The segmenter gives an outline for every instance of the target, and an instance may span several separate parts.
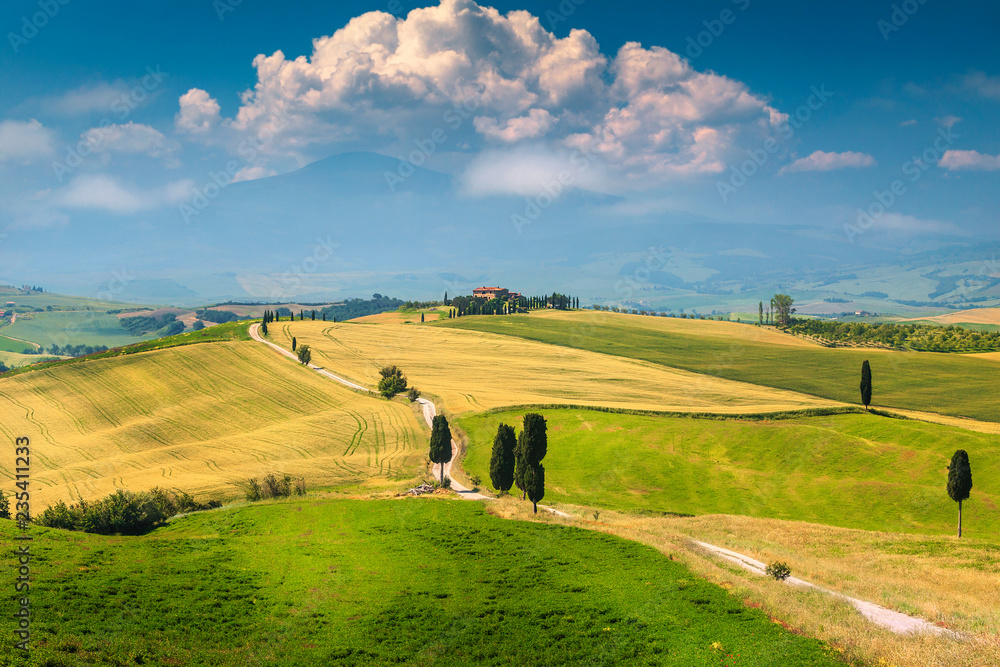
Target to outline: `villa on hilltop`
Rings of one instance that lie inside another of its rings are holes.
[[[512,293],[506,288],[498,287],[490,287],[484,286],[473,290],[473,296],[487,299],[516,300],[521,297],[521,293]]]

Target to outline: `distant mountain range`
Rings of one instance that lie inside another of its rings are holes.
[[[573,189],[549,204],[545,197],[471,197],[447,174],[417,167],[400,180],[400,161],[371,153],[344,153],[279,176],[231,184],[185,211],[170,209],[132,216],[78,215],[58,234],[20,233],[17,256],[8,261],[0,281],[44,283],[49,289],[91,297],[111,289],[116,299],[191,305],[213,300],[297,298],[314,301],[380,292],[403,298],[429,299],[468,291],[479,284],[503,284],[527,294],[557,291],[578,295],[585,301],[630,301],[686,307],[748,303],[777,288],[804,291],[821,302],[823,298],[877,291],[886,293],[887,301],[993,303],[1000,294],[1000,266],[992,263],[1000,248],[960,237],[926,236],[906,244],[921,251],[904,250],[873,234],[852,245],[841,230],[724,223],[681,213],[622,217],[616,211],[617,197]]]

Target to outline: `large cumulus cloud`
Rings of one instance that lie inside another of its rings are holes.
[[[558,151],[586,151],[622,181],[644,184],[691,174],[722,172],[727,158],[758,141],[785,117],[742,83],[716,73],[695,71],[687,61],[664,48],[627,43],[613,57],[603,54],[593,35],[579,29],[560,39],[542,27],[537,17],[524,10],[501,14],[472,0],[442,0],[440,5],[414,10],[403,20],[381,11],[362,14],[329,36],[314,39],[312,55],[290,59],[280,51],[253,59],[259,81],[245,94],[234,118],[218,120],[218,106],[208,93],[194,88],[181,98],[178,126],[190,133],[209,133],[219,123],[222,131],[248,136],[267,128],[268,144],[258,154],[263,161],[277,154],[339,145],[388,151],[399,150],[441,125],[442,111],[461,105],[475,113],[451,134],[456,150],[479,151],[521,150],[526,142]]]

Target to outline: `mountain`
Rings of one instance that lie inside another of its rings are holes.
[[[680,212],[623,215],[619,197],[576,189],[551,200],[540,186],[538,196],[470,197],[452,176],[372,153],[355,152],[331,156],[290,173],[213,188],[206,184],[196,205],[134,215],[80,214],[56,235],[21,233],[14,241],[20,252],[5,265],[7,281],[45,281],[50,288],[91,297],[113,285],[130,298],[193,304],[214,299],[291,298],[317,300],[382,292],[405,298],[428,299],[469,290],[477,283],[504,283],[524,293],[571,292],[589,300],[642,298],[649,302],[700,304],[706,294],[725,295],[729,301],[756,301],[755,293],[792,286],[818,294],[842,294],[844,277],[867,272],[934,274],[921,294],[905,283],[882,290],[889,297],[923,302],[945,297],[956,275],[989,275],[990,271],[967,267],[957,274],[951,268],[984,256],[982,247],[965,238],[938,236],[921,238],[923,252],[914,254],[893,245],[893,238],[872,233],[853,244],[842,231],[814,227],[724,223]],[[967,299],[979,291],[966,286],[960,296]]]

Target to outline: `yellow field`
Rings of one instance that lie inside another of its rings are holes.
[[[259,343],[249,341],[193,345],[54,368],[0,380],[0,429],[7,438],[30,436],[32,445],[31,476],[35,511],[60,499],[99,497],[121,488],[140,490],[157,486],[222,497],[235,495],[231,480],[275,472],[304,477],[310,487],[337,485],[376,487],[417,477],[422,469],[426,436],[410,407],[355,393],[276,354]],[[13,455],[0,459],[0,478],[12,479]]]
[[[420,316],[422,311],[425,315],[425,320],[428,322],[447,318],[449,308],[442,306],[430,309],[404,312],[396,311],[389,311],[377,314],[360,317],[348,321],[356,323],[403,324],[401,323],[420,323]]]
[[[791,392],[717,378],[645,362],[493,334],[409,324],[370,324],[299,321],[275,323],[270,329],[271,341],[290,349],[292,337],[314,349],[312,362],[362,385],[375,388],[380,368],[394,363],[404,371],[411,385],[441,398],[445,408],[455,413],[522,404],[571,404],[636,409],[738,413],[783,410],[838,405],[833,401]]]
[[[1000,308],[981,308],[954,312],[932,317],[913,318],[900,321],[923,321],[936,322],[944,325],[965,323],[976,324],[991,324],[1000,325]]]

